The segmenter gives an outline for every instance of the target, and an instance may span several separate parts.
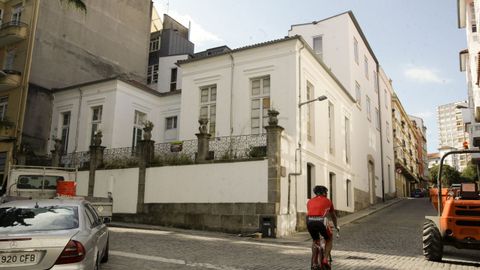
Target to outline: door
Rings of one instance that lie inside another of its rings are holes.
[[[374,170],[374,166],[373,162],[369,161],[368,164],[368,178],[369,186],[370,200],[370,204],[375,204],[376,200],[375,189],[375,181]]]

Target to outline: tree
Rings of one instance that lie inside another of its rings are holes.
[[[87,8],[85,2],[84,4],[84,0],[60,0],[60,2],[65,3],[68,5],[71,5],[75,8],[79,10],[84,12],[85,13],[87,12]]]
[[[462,178],[459,171],[454,168],[450,166],[445,164],[443,167],[442,178],[441,176],[442,182],[443,187],[447,187],[454,183],[458,183],[462,182]],[[435,183],[436,185],[438,175],[439,167],[440,166],[436,165],[430,168],[429,167],[429,172],[434,185]]]
[[[465,182],[473,182],[477,181],[478,177],[477,170],[477,165],[472,163],[473,162],[469,162],[466,168],[462,171],[461,175]]]

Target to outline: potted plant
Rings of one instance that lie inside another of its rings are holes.
[[[183,146],[183,142],[181,141],[174,141],[170,143],[170,148],[171,152],[178,152],[182,151]]]
[[[151,140],[152,135],[151,132],[153,129],[154,125],[151,121],[147,120],[143,122],[144,127],[143,128],[144,133],[143,135],[143,139],[146,140]]]

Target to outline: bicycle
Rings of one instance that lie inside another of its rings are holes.
[[[332,269],[328,266],[323,264],[323,259],[325,255],[325,246],[326,242],[323,236],[321,234],[320,236],[320,244],[318,244],[314,241],[313,240],[312,247],[311,269],[312,270],[329,270]],[[331,253],[328,259],[330,267],[331,266],[332,260],[332,258]],[[339,238],[339,228],[336,228],[336,238]]]

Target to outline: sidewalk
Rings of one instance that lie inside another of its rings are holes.
[[[177,228],[160,226],[143,224],[128,223],[118,222],[111,222],[108,227],[114,227],[138,229],[151,230],[171,231],[181,233],[192,233],[200,235],[210,235],[220,234],[231,237],[236,237],[235,235],[218,232],[190,230]],[[379,203],[370,207],[342,217],[338,218],[338,225],[341,227],[348,224],[386,208],[404,200],[406,198],[396,198],[391,200],[390,200],[383,203]],[[258,238],[254,240],[256,240],[268,242],[273,243],[280,243],[289,244],[302,242],[306,241],[310,241],[310,236],[308,232],[297,232],[293,234],[285,237],[273,238]]]

